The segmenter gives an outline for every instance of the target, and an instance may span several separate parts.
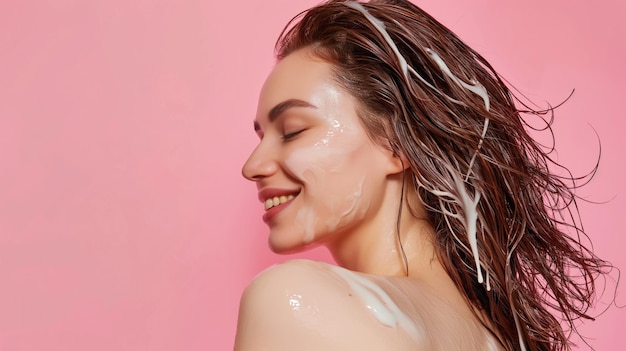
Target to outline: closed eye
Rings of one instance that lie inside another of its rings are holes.
[[[306,129],[304,129],[291,133],[286,134],[281,138],[285,141],[287,141],[295,137],[304,131]]]

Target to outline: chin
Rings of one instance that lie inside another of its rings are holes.
[[[314,243],[307,244],[302,241],[292,241],[282,240],[274,238],[270,235],[268,242],[270,250],[277,254],[290,254],[299,253],[310,249],[317,245]]]

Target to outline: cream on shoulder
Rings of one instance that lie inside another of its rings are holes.
[[[244,293],[242,297],[235,347],[235,351],[264,350],[421,350],[429,350],[423,330],[403,313],[386,293],[372,281],[356,273],[328,264],[305,260],[294,260],[269,268],[256,277]]]

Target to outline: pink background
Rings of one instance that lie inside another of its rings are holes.
[[[258,90],[273,63],[273,42],[287,19],[318,0],[224,1],[201,0],[171,1],[162,0],[112,1],[36,0],[0,2],[0,350],[232,350],[239,294],[252,277],[267,265],[286,259],[269,253],[254,186],[240,178],[240,167],[257,141],[252,129]],[[599,149],[594,129],[602,140],[602,160],[595,180],[579,194],[602,205],[581,204],[582,214],[598,254],[626,270],[626,192],[622,181],[626,149],[624,99],[626,76],[626,8],[621,0],[590,2],[562,0],[502,2],[498,0],[424,0],[419,3],[486,56],[507,79],[538,104],[561,102],[575,87],[576,93],[557,113],[555,128],[559,159],[579,174],[592,168]],[[580,326],[597,350],[616,350],[626,348],[626,309],[611,308],[595,322]],[[324,251],[316,250],[305,257],[329,259]],[[617,295],[618,304],[626,304],[624,285]]]

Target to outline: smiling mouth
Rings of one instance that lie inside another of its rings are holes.
[[[264,203],[266,211],[274,207],[287,202],[293,199],[296,196],[289,194],[291,195],[281,196],[276,196],[272,198],[267,199]]]

